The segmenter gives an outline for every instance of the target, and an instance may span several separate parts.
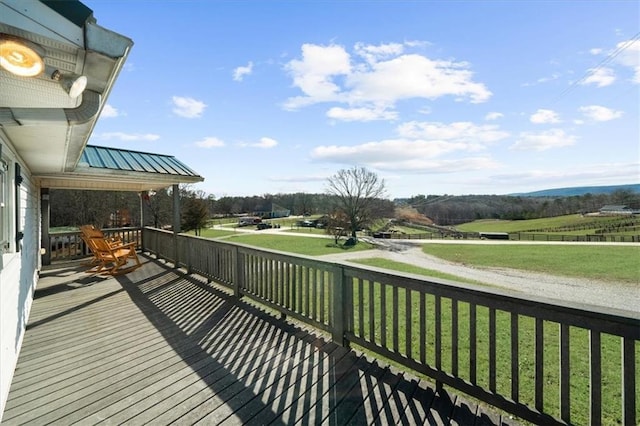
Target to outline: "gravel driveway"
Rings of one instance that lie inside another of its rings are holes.
[[[366,258],[380,257],[403,263],[407,263],[457,276],[490,284],[495,287],[500,287],[536,296],[563,301],[567,301],[618,309],[640,313],[640,283],[632,283],[616,282],[558,276],[541,273],[505,268],[489,268],[468,266],[451,262],[423,253],[418,243],[389,242],[388,245],[374,251],[369,250],[350,253],[321,256],[322,260],[345,261]]]

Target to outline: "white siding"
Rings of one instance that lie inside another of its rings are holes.
[[[1,254],[0,267],[0,420],[3,412],[21,345],[32,302],[40,265],[39,247],[40,243],[40,214],[39,189],[32,180],[28,169],[21,163],[21,173],[23,181],[19,188],[20,206],[16,230],[14,169],[16,156],[6,151],[10,148],[6,142],[0,139],[3,146],[3,152],[7,154],[11,162],[9,177],[11,181],[10,191],[6,198],[10,201],[10,233],[11,245],[5,253]],[[21,230],[24,234],[19,251],[16,250],[15,235],[17,229]]]

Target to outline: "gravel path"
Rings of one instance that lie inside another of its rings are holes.
[[[423,253],[419,245],[415,243],[403,243],[393,242],[388,246],[379,248],[373,252],[369,250],[350,253],[321,256],[323,260],[346,261],[362,258],[380,257],[403,263],[407,263],[434,270],[490,284],[495,287],[500,287],[532,295],[546,298],[624,310],[640,314],[640,284],[604,281],[551,275],[547,274],[506,268],[484,268],[464,265],[451,262]]]

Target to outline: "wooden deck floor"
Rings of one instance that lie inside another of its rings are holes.
[[[329,425],[400,424],[516,424],[510,418],[447,393],[436,393],[432,384],[389,368],[361,355],[333,344],[319,333],[268,315],[245,302],[235,300],[223,289],[173,269],[146,257],[144,267],[126,275],[110,278],[86,275],[78,264],[63,265],[43,271],[35,297],[26,335],[2,420],[3,424],[196,424],[325,424]]]

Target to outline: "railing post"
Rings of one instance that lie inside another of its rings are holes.
[[[235,298],[242,298],[242,293],[241,291],[244,286],[244,259],[237,246],[232,249],[233,270],[232,274],[234,293]]]
[[[348,299],[346,289],[344,271],[344,267],[340,265],[336,265],[333,269],[333,281],[331,315],[331,329],[332,341],[344,347],[348,347],[349,343],[345,338],[345,330],[346,320],[349,310],[349,308],[345,302]]]

